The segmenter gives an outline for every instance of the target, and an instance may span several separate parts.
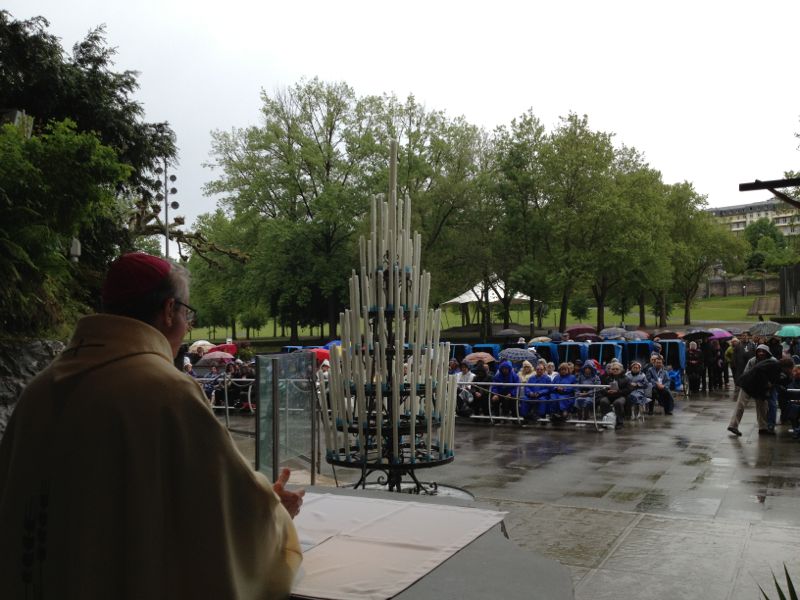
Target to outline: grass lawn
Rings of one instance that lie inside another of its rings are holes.
[[[746,314],[757,296],[728,296],[697,300],[692,307],[691,316],[693,322],[709,321],[756,322],[755,318]],[[230,329],[217,327],[215,333],[207,327],[193,329],[186,341],[202,339],[222,341],[230,335]],[[457,309],[449,308],[443,312],[443,329],[462,325]],[[676,304],[672,309],[668,322],[672,327],[683,327],[683,306]],[[529,323],[529,317],[527,307],[512,308],[512,322],[521,325]],[[256,332],[251,332],[251,339],[268,339],[285,340],[285,338],[272,338],[273,326],[271,320],[265,327]],[[551,310],[543,322],[544,329],[551,329],[557,326],[559,314],[557,310]],[[620,321],[619,317],[606,310],[605,320],[607,326],[617,325]],[[638,323],[638,309],[629,313],[625,319],[626,324]],[[596,322],[596,312],[593,308],[584,323],[592,324]],[[648,327],[655,327],[655,317],[651,314],[647,314],[647,323]],[[300,328],[300,337],[305,338],[311,335],[309,328]],[[245,338],[245,329],[240,327],[237,331],[239,340]],[[570,315],[568,319],[568,325],[579,323]],[[314,327],[313,336],[319,336],[319,328]],[[498,315],[495,322],[502,321]],[[280,337],[280,327],[277,333]]]

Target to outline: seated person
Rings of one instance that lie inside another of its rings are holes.
[[[672,415],[674,404],[674,399],[670,390],[670,378],[668,373],[663,364],[663,359],[660,355],[655,358],[654,368],[650,372],[649,380],[652,387],[652,399],[663,406],[665,415]],[[654,403],[650,403],[648,410],[648,414],[653,414]]]
[[[479,360],[474,371],[474,377],[470,388],[473,396],[472,413],[479,415],[489,415],[489,403],[490,389],[488,385],[476,385],[480,383],[490,383],[491,379],[488,368],[482,361]]]
[[[628,397],[631,391],[627,377],[625,376],[623,367],[621,363],[617,361],[611,361],[606,367],[606,374],[602,384],[610,386],[605,391],[604,395],[600,400],[601,413],[605,414],[613,410],[616,416],[616,422],[615,429],[619,429],[623,427],[624,421],[624,417],[628,404]]]
[[[520,402],[520,415],[532,420],[539,416],[543,417],[548,415],[549,405],[548,401],[551,388],[539,384],[550,384],[551,381],[545,370],[545,365],[540,361],[536,366],[534,375],[527,380],[527,384],[524,389],[524,397],[526,401]]]
[[[510,385],[493,385],[491,389],[491,398],[492,414],[513,416],[516,412],[516,401],[518,393],[518,388]],[[511,362],[506,360],[500,363],[499,367],[492,380],[496,384],[515,384],[519,383],[519,379],[512,366]]]
[[[531,363],[527,360],[523,361],[520,369],[517,374],[520,381],[520,383],[526,383],[529,377],[533,376],[535,372],[533,367]]]
[[[547,376],[551,379],[551,382],[556,377],[557,373],[555,368],[555,364],[551,361],[546,363],[546,372]]]
[[[575,392],[572,387],[553,387],[550,396],[551,400],[558,400],[557,406],[553,406],[554,413],[550,415],[565,420],[568,418],[574,407],[574,403]],[[559,365],[558,373],[553,380],[554,384],[572,385],[576,383],[576,377],[572,373],[572,369],[568,363],[564,362]]]
[[[457,390],[457,406],[456,411],[459,416],[470,416],[472,413],[472,406],[474,399],[469,384],[475,379],[475,375],[469,369],[469,365],[465,362],[461,362],[459,372],[456,379],[458,385]]]
[[[578,418],[582,420],[588,420],[591,408],[594,404],[595,395],[598,388],[576,388],[575,401],[577,410]],[[595,385],[601,385],[601,380],[592,361],[587,361],[582,367],[576,378],[576,383],[580,384]]]
[[[650,402],[651,386],[646,375],[642,372],[641,363],[635,360],[631,362],[630,370],[626,374],[631,390],[629,398],[631,403],[639,406],[643,409]],[[652,368],[649,372],[653,372]]]

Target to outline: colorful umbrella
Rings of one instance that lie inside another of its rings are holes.
[[[775,335],[779,337],[792,338],[796,337],[800,337],[800,325],[785,325],[779,329]]]
[[[590,334],[596,334],[597,332],[596,328],[590,325],[578,324],[580,325],[573,325],[565,329],[563,333],[567,333],[573,338],[578,335],[589,333]]]
[[[336,339],[338,340],[334,340],[330,341],[323,346],[323,348],[330,350],[332,347],[341,345],[341,340]]]
[[[711,340],[716,340],[720,341],[732,339],[733,335],[729,331],[719,328],[710,328],[709,331],[713,334],[708,338]]]
[[[224,344],[220,344],[209,348],[207,352],[221,352],[228,353],[234,355],[237,353],[238,349],[237,345],[232,343],[226,343]]]
[[[229,353],[218,351],[210,352],[206,354],[197,362],[195,366],[218,366],[229,363],[234,360],[234,356]]]
[[[491,362],[495,362],[495,358],[491,354],[484,352],[474,352],[464,357],[463,361],[470,363],[475,363],[481,360],[485,363]]]
[[[323,348],[309,348],[302,351],[305,352],[309,352],[315,354],[315,357],[318,364],[320,364],[325,360],[330,358],[330,350]]]
[[[190,345],[188,351],[191,353],[196,353],[201,347],[204,352],[214,347],[214,344],[206,340],[197,340]]]

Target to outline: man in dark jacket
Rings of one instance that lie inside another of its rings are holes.
[[[600,402],[601,413],[605,414],[613,408],[616,416],[616,422],[615,429],[623,428],[624,417],[628,398],[632,390],[621,363],[615,361],[608,364],[606,368],[606,376],[602,381],[603,384],[609,386]]]
[[[767,415],[769,399],[773,386],[779,383],[782,377],[790,374],[793,367],[793,361],[789,359],[777,360],[769,354],[769,348],[761,344],[757,349],[756,358],[757,362],[739,378],[740,390],[736,408],[727,429],[736,436],[741,436],[742,434],[738,427],[746,407],[751,399],[755,400],[758,425],[760,435],[774,435],[774,431],[768,428]]]

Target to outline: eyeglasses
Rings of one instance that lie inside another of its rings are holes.
[[[186,308],[186,320],[188,324],[192,325],[196,322],[197,311],[193,308],[187,304],[177,299],[174,299],[176,305],[182,306]]]

